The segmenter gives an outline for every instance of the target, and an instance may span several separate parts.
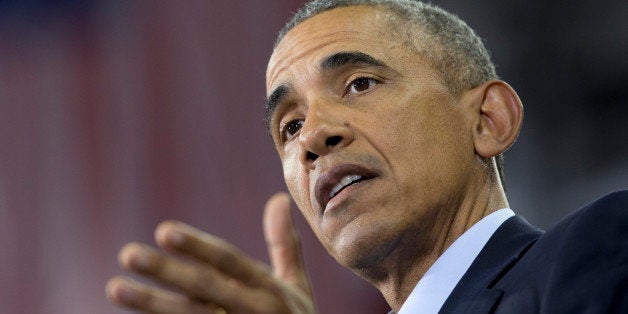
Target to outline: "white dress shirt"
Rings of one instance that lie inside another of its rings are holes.
[[[420,280],[402,306],[398,314],[424,314],[437,313],[467,270],[491,237],[503,222],[515,215],[512,210],[505,208],[490,214],[479,221],[452,243],[450,247],[441,255]]]

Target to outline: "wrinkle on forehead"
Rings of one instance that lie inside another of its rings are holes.
[[[351,6],[338,8],[323,12],[316,15],[296,26],[285,35],[274,51],[269,62],[266,75],[267,92],[270,92],[272,85],[279,75],[295,61],[312,52],[336,43],[346,45],[340,50],[361,50],[359,49],[351,49],[351,43],[364,45],[365,41],[381,42],[385,48],[399,43],[390,39],[391,35],[396,37],[390,30],[390,21],[396,18],[392,12],[369,6]],[[321,19],[333,19],[334,23],[323,23]],[[353,14],[348,14],[347,10],[354,10]],[[358,14],[362,14],[361,18],[354,18]]]
[[[359,46],[351,43],[360,43],[364,42],[364,36],[360,36],[359,32],[349,31],[344,31],[322,36],[309,38],[309,39],[296,43],[286,50],[287,52],[280,51],[275,55],[289,56],[286,58],[272,60],[269,64],[267,76],[267,88],[270,90],[271,85],[281,73],[294,64],[296,60],[302,59],[306,55],[314,54],[319,50],[321,53],[320,58],[315,58],[309,61],[313,62],[312,66],[319,66],[318,60],[324,58],[328,54],[323,54],[324,48],[337,43],[334,39],[329,37],[337,35],[341,33],[354,33],[350,36],[344,35],[342,39],[343,48],[334,50],[334,51],[344,51],[363,50],[350,48]],[[304,49],[303,49],[307,44],[307,42],[317,43]],[[329,53],[333,53],[331,49]]]

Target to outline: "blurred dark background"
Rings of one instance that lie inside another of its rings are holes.
[[[271,193],[284,189],[279,161],[263,127],[264,73],[276,32],[303,1],[262,1],[18,1],[0,0],[0,313],[124,313],[107,303],[103,290],[107,278],[120,272],[116,264],[116,253],[123,244],[134,239],[151,243],[154,226],[164,219],[180,219],[231,241],[255,257],[267,261],[261,226],[262,205]],[[508,190],[511,207],[539,226],[546,227],[570,211],[607,192],[628,187],[628,2],[616,0],[546,1],[433,1],[465,19],[486,41],[502,78],[515,88],[524,102],[526,117],[519,141],[506,155]],[[311,272],[321,313],[384,313],[389,309],[376,291],[329,258],[299,216],[308,265]]]

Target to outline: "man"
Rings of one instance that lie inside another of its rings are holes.
[[[513,89],[498,78],[481,40],[459,19],[433,6],[411,1],[337,1],[313,1],[300,10],[280,35],[267,69],[267,123],[283,166],[284,177],[294,201],[325,248],[337,261],[377,287],[395,312],[402,313],[564,313],[585,312],[589,313],[626,312],[628,279],[626,215],[627,193],[616,193],[571,216],[544,235],[510,210],[502,185],[499,157],[516,139],[522,122],[522,104]],[[156,229],[157,243],[166,251],[188,258],[186,262],[137,243],[128,244],[120,252],[120,263],[126,268],[174,288],[173,292],[117,278],[111,279],[107,289],[110,300],[123,306],[152,313],[315,313],[315,307],[289,211],[289,196],[279,193],[266,203],[264,225],[273,272],[223,241],[177,222],[165,222]]]

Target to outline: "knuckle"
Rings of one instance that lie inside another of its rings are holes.
[[[216,258],[216,266],[220,269],[228,269],[228,268],[236,266],[239,259],[237,255],[233,252],[229,251],[226,251],[221,254],[219,254]]]
[[[197,270],[190,283],[188,288],[190,293],[196,297],[201,299],[210,301],[214,300],[220,296],[220,290],[218,286],[215,274],[207,270]]]
[[[264,308],[260,308],[260,313],[269,313],[267,314],[274,313],[274,314],[281,313],[290,313],[290,312],[288,308],[284,302],[279,298],[276,296],[274,296],[269,298],[265,298],[263,303],[261,304]]]

